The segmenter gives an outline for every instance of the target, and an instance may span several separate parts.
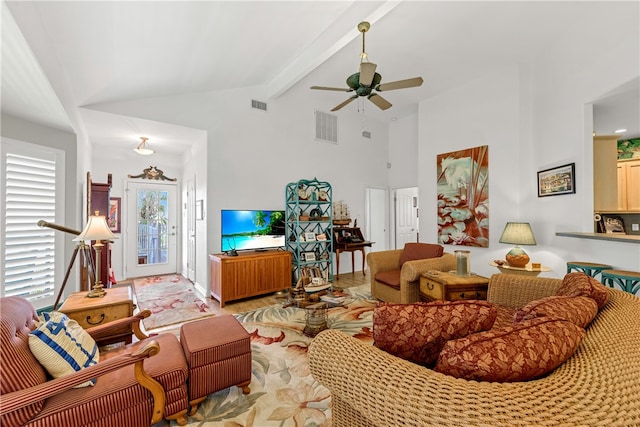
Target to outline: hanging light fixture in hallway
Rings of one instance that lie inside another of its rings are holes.
[[[148,155],[153,154],[156,152],[148,147],[147,144],[148,138],[144,137],[141,137],[141,141],[138,145],[134,150],[137,153],[143,155]]]

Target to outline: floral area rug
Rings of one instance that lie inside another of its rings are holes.
[[[201,403],[196,414],[189,418],[188,426],[253,427],[282,427],[295,426],[318,427],[331,425],[330,394],[326,388],[315,381],[310,372],[306,350],[313,339],[303,335],[305,320],[305,310],[292,307],[284,308],[280,304],[257,310],[235,315],[251,335],[252,371],[251,393],[245,396],[236,386],[212,394]],[[369,284],[347,289],[354,300],[346,306],[329,309],[328,327],[343,331],[359,339],[372,343],[372,317],[376,302],[370,298]],[[172,421],[171,426],[178,425]]]
[[[139,310],[149,309],[152,315],[142,321],[146,331],[164,326],[192,321],[204,317],[214,316],[214,314],[204,301],[197,294],[192,283],[181,275],[177,274],[148,277],[134,280],[133,285]]]

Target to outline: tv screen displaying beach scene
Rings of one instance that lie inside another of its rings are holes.
[[[234,249],[238,251],[245,250],[262,250],[283,247],[285,246],[285,213],[281,210],[221,210],[221,251],[226,252]]]

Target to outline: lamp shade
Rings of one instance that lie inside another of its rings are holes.
[[[93,215],[89,217],[87,224],[79,236],[73,239],[75,241],[98,240],[113,240],[119,238],[112,233],[107,224],[105,216]]]
[[[501,243],[505,243],[519,245],[536,245],[536,241],[529,223],[517,222],[507,222],[499,241]]]

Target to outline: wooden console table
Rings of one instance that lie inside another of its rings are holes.
[[[103,297],[97,298],[90,298],[86,297],[87,291],[71,293],[58,310],[65,314],[71,319],[75,320],[85,329],[107,323],[116,320],[132,316],[134,308],[131,286],[116,286],[106,290],[107,294]],[[127,343],[132,343],[132,330],[130,326],[125,326],[106,337],[99,339],[99,344],[102,345],[124,341]]]
[[[262,252],[241,252],[236,256],[230,256],[222,254],[210,254],[210,296],[220,302],[220,307],[224,307],[226,302],[275,292],[291,287],[292,281],[291,252],[287,251],[266,251]]]
[[[365,247],[371,247],[374,242],[365,241],[360,228],[356,227],[334,227],[334,250],[336,254],[336,272],[335,276],[336,280],[339,280],[340,267],[340,254],[343,252],[351,252],[352,270],[352,274],[355,273],[354,269],[355,261],[354,253],[359,250],[362,254],[362,272],[365,276]]]
[[[420,276],[420,296],[421,300],[426,301],[442,300],[446,301],[467,300],[471,299],[482,300],[486,300],[489,279],[485,277],[473,274],[466,276],[460,276],[454,273],[446,272],[439,272],[433,274],[425,273]]]

